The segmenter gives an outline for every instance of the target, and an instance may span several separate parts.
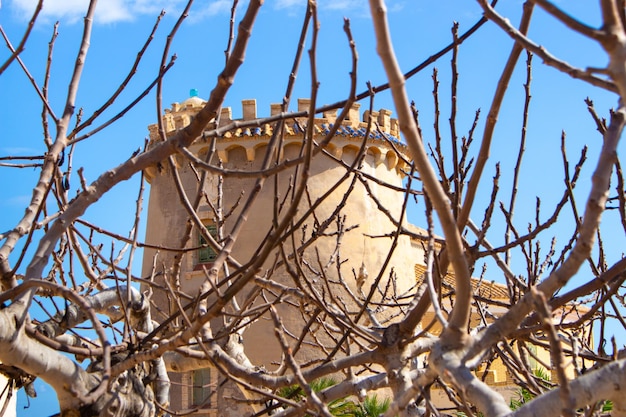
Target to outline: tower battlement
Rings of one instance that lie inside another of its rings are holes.
[[[361,119],[360,103],[354,103],[336,133],[341,136],[365,137],[368,124],[371,118],[374,124],[371,130],[369,139],[390,140],[396,143],[402,147],[404,145],[398,140],[399,134],[399,128],[397,119],[391,117],[392,111],[383,108],[377,111],[364,111]],[[180,103],[173,103],[170,109],[166,109],[163,117],[163,121],[166,134],[170,134],[188,125],[194,116],[206,102],[195,95]],[[257,104],[255,99],[246,99],[241,101],[242,111],[242,117],[234,120],[231,106],[222,108],[218,122],[209,128],[223,127],[237,121],[252,121],[257,119]],[[226,139],[234,136],[245,137],[271,135],[271,125],[263,125],[258,127],[238,128],[223,135]],[[337,120],[337,110],[323,112],[322,116],[314,119],[316,133],[322,134],[329,131]],[[306,126],[307,118],[296,118],[286,123],[286,135],[302,133],[298,131],[302,126]],[[310,108],[311,99],[301,98],[298,101],[298,112],[305,111]],[[157,142],[158,138],[157,124],[149,125],[150,139]],[[269,117],[277,115],[281,112],[281,104],[271,104]]]
[[[404,175],[405,165],[404,158],[397,153],[407,154],[407,146],[398,139],[398,120],[391,117],[391,110],[365,111],[361,117],[359,103],[354,103],[345,118],[337,128],[332,140],[324,148],[336,158],[349,161],[354,157],[365,139],[366,143],[366,153],[371,158],[366,158],[366,162],[376,168],[384,164],[392,175]],[[241,101],[242,117],[234,120],[231,106],[222,108],[219,118],[207,127],[206,131],[221,128],[216,145],[217,155],[222,163],[228,163],[236,153],[241,152],[245,153],[244,162],[253,162],[263,154],[261,150],[268,144],[274,132],[275,122],[267,123],[257,116],[257,104],[255,99],[247,99]],[[166,136],[170,136],[187,125],[207,102],[193,95],[181,103],[173,103],[170,109],[165,110],[162,120]],[[309,117],[296,117],[285,120],[282,147],[283,154],[287,147],[295,145],[299,147],[307,129]],[[320,140],[330,133],[337,121],[337,110],[323,112],[322,117],[314,118],[313,134],[315,140]],[[196,153],[208,148],[208,143],[214,135],[208,135],[197,140],[193,146]],[[148,127],[151,142],[155,143],[161,140],[156,123]],[[298,112],[309,111],[311,100],[300,98],[298,102]],[[281,104],[271,104],[269,117],[280,115]],[[156,174],[149,168],[146,172],[149,181]],[[368,133],[368,123],[371,117],[373,123]]]

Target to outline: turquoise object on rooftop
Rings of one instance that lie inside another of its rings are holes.
[[[191,88],[189,93],[190,97],[197,97],[198,95],[198,90],[194,88],[192,90]]]

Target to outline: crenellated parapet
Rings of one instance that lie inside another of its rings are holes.
[[[399,128],[397,119],[391,117],[392,111],[385,109],[374,111],[366,111],[361,115],[359,103],[354,103],[348,112],[347,116],[340,124],[331,142],[325,148],[338,159],[342,159],[345,152],[353,152],[360,147],[364,139],[367,139],[366,152],[371,155],[375,166],[385,163],[389,169],[400,172],[405,168],[403,161],[396,152],[406,155],[407,148],[399,139]],[[220,133],[216,146],[218,156],[223,163],[228,163],[231,151],[243,148],[249,162],[254,161],[257,156],[257,150],[266,146],[274,133],[275,123],[246,123],[260,120],[257,115],[257,104],[255,99],[242,100],[242,118],[233,119],[231,106],[222,108],[219,118],[207,127],[207,131],[232,125],[233,129]],[[180,103],[173,103],[170,109],[166,110],[162,120],[165,132],[168,137],[188,125],[197,112],[205,105],[205,101],[195,95]],[[284,130],[283,147],[301,143],[309,121],[306,117],[296,117],[285,121]],[[337,121],[337,110],[323,112],[322,116],[314,119],[313,133],[316,140],[320,140],[330,133]],[[157,124],[149,125],[150,137],[152,142],[160,141]],[[298,112],[310,110],[310,99],[298,99]],[[280,104],[271,104],[269,117],[280,115],[282,108]],[[199,138],[194,145],[202,147],[203,143],[208,142],[210,138]],[[371,118],[373,122],[368,133],[368,125]]]

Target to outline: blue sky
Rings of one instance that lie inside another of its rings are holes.
[[[616,97],[559,73],[535,59],[532,86],[533,97],[527,147],[516,222],[521,230],[534,219],[535,196],[540,194],[546,217],[561,193],[563,176],[559,153],[561,130],[567,133],[569,154],[576,160],[583,144],[590,144],[589,161],[578,190],[584,198],[600,138],[582,100],[587,96],[595,100],[597,111],[607,118],[609,108],[616,105]],[[161,9],[168,11],[139,71],[118,103],[103,115],[102,122],[120,110],[151,82],[156,74],[166,36],[185,2],[178,0],[101,0],[77,103],[88,115],[103,103],[124,77]],[[262,9],[252,35],[249,52],[224,105],[232,105],[235,118],[241,115],[241,99],[256,98],[259,116],[268,115],[270,103],[279,103],[284,93],[304,11],[303,0],[268,0]],[[320,32],[318,54],[319,103],[331,103],[347,97],[351,58],[343,28],[343,17],[349,17],[359,55],[358,90],[364,91],[368,80],[378,86],[386,81],[376,53],[367,0],[319,1]],[[163,106],[186,99],[191,88],[198,88],[200,97],[207,97],[224,62],[224,51],[228,38],[228,15],[232,2],[225,0],[197,1],[170,49],[178,59],[164,81]],[[387,3],[399,63],[407,71],[450,42],[452,21],[458,21],[463,33],[483,14],[476,3],[465,0],[420,1],[396,0]],[[53,23],[60,20],[59,33],[54,52],[50,93],[52,107],[60,114],[67,89],[66,83],[78,48],[86,0],[48,0],[21,57],[37,81],[42,81]],[[465,135],[478,108],[483,111],[478,133],[482,128],[498,78],[513,42],[493,24],[487,24],[461,48],[459,56],[460,75],[458,94],[459,105],[458,132]],[[2,131],[0,138],[0,155],[41,155],[44,149],[40,117],[41,103],[16,63],[0,77]],[[148,125],[156,121],[155,97],[152,93],[125,118],[76,148],[75,169],[83,167],[87,181],[93,181],[102,171],[116,166],[144,144]],[[501,201],[508,201],[507,182],[510,178],[520,138],[525,68],[521,61],[512,81],[496,131],[492,157],[484,176],[492,178],[496,161],[502,162]],[[530,34],[554,54],[581,67],[606,65],[606,57],[599,47],[566,30],[537,9]],[[136,178],[115,188],[112,193],[87,211],[86,218],[124,235],[132,224],[138,185]],[[21,216],[37,177],[36,170],[0,168],[0,180],[5,184],[0,205],[0,230],[13,228]],[[410,98],[416,101],[426,141],[433,138],[432,66],[406,83]],[[4,0],[0,7],[0,23],[14,44],[19,43],[36,0]],[[436,64],[439,71],[442,133],[448,134],[450,62],[449,54]],[[574,0],[557,2],[592,26],[600,21],[596,2]],[[52,415],[50,389],[38,383],[39,398],[25,411],[23,395],[18,406],[18,415]],[[294,98],[310,96],[309,62],[305,58],[298,78]],[[522,1],[512,0],[498,6],[515,25],[519,17]],[[610,229],[602,232],[616,243],[612,247],[618,257],[624,242],[623,233],[612,235]],[[375,107],[394,109],[388,93],[377,95]],[[477,204],[472,218],[480,223],[484,204]],[[422,208],[412,208],[411,219],[419,225]],[[490,185],[480,189],[480,199],[490,195]],[[7,59],[8,50],[0,47],[0,63]],[[608,212],[606,221],[616,222],[616,214]]]

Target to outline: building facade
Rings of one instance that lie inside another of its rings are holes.
[[[293,242],[274,250],[256,275],[293,288],[295,279],[288,267],[290,259],[299,258],[306,267],[297,272],[324,297],[336,297],[346,301],[347,308],[358,306],[349,300],[368,292],[375,279],[382,290],[373,292],[373,301],[394,300],[400,305],[414,291],[424,274],[425,231],[407,223],[405,217],[406,147],[399,141],[398,125],[388,110],[361,113],[358,104],[354,104],[330,142],[319,148],[308,171],[306,194],[295,211]],[[244,264],[254,258],[275,224],[283,218],[302,173],[297,165],[269,174],[266,158],[272,157],[274,166],[299,158],[305,137],[320,144],[337,122],[336,112],[328,112],[316,118],[311,129],[307,129],[308,118],[297,118],[286,121],[280,133],[276,123],[258,122],[256,100],[243,100],[242,117],[234,120],[231,107],[222,109],[220,117],[208,127],[206,137],[198,138],[188,150],[200,160],[222,168],[221,172],[203,171],[195,166],[193,160],[182,156],[174,157],[170,165],[155,166],[145,172],[150,188],[146,243],[162,250],[146,249],[144,256],[144,276],[155,270],[155,281],[169,280],[167,287],[191,300],[196,297],[217,254],[190,219],[192,210],[210,235],[221,243],[236,222],[248,196],[254,193],[258,175],[268,175],[232,250],[232,258]],[[194,410],[197,416],[240,415],[241,410],[223,411],[220,403],[235,391],[218,390],[221,383],[215,371],[209,368],[185,373],[172,373],[172,410]],[[276,305],[286,328],[295,341],[304,331],[305,335],[294,355],[302,362],[315,361],[326,340],[331,345],[341,331],[333,328],[332,323],[306,322],[311,307],[286,300]],[[273,334],[274,325],[265,311],[245,325],[245,333],[241,331],[245,354],[253,365],[270,370],[280,361],[282,351]],[[185,127],[205,103],[195,95],[165,111],[162,122],[166,138]],[[514,397],[518,389],[502,361],[496,360],[476,371],[506,397]],[[501,285],[473,280],[475,296],[501,301],[503,307],[508,301],[507,288]],[[153,298],[153,318],[162,322],[180,307],[164,290]],[[390,307],[382,307],[368,318],[370,326],[387,326],[397,312]],[[156,124],[149,127],[152,144],[163,140]],[[443,390],[433,390],[433,402],[449,402]],[[213,321],[210,326],[214,336],[230,324]],[[280,141],[275,154],[268,156],[267,150],[274,139]],[[310,100],[300,99],[297,110],[309,110]],[[494,318],[507,310],[496,305],[490,313]],[[272,105],[268,116],[278,115],[281,105]],[[443,285],[452,288],[452,275],[448,275]],[[472,315],[473,326],[479,326],[480,315]],[[183,191],[190,200],[186,209],[181,196]],[[540,351],[536,356],[549,359],[548,351]],[[434,319],[430,312],[424,319],[425,326]],[[180,247],[182,242],[187,251],[167,250]],[[394,236],[400,228],[410,233]],[[230,310],[234,317],[238,306],[233,305]],[[242,298],[235,301],[245,304],[248,300]],[[230,271],[222,271],[220,277],[226,276]],[[359,165],[358,173],[351,168]]]
[[[297,210],[299,223],[295,235],[303,248],[292,247],[291,254],[298,253],[310,267],[305,273],[311,282],[317,282],[321,292],[367,292],[373,279],[380,273],[387,284],[392,277],[395,294],[406,294],[415,284],[414,266],[416,259],[423,259],[422,244],[406,235],[391,239],[398,226],[407,227],[403,214],[406,147],[398,140],[398,126],[388,110],[360,113],[359,104],[354,104],[331,141],[312,160],[308,174],[306,195]],[[195,211],[209,233],[217,238],[220,230],[227,232],[235,221],[247,196],[254,191],[256,177],[236,175],[240,172],[260,172],[276,125],[265,123],[226,131],[215,138],[199,138],[189,150],[200,159],[211,158],[213,164],[220,164],[229,175],[207,174],[202,187],[204,194]],[[216,254],[196,228],[190,226],[189,213],[181,203],[180,194],[172,175],[172,166],[158,166],[145,172],[150,188],[146,243],[164,248],[175,247],[186,239],[187,253],[159,251],[156,264],[163,276],[174,274],[165,267],[180,262],[179,278],[172,285],[178,291],[194,297],[205,278],[205,268],[210,265]],[[242,262],[252,259],[269,232],[274,218],[280,219],[301,173],[293,166],[266,181],[233,248],[232,257]],[[274,337],[272,321],[262,318],[247,328],[243,337],[246,354],[252,363],[271,369],[280,359],[281,349]],[[173,376],[172,407],[176,409],[193,409],[217,382],[210,370]],[[295,118],[286,122],[280,140],[278,161],[295,160],[300,154],[308,120]],[[162,120],[166,137],[185,126],[205,103],[200,98],[193,96],[179,104],[175,103],[165,113]],[[182,189],[193,199],[199,188],[200,171],[180,155],[174,162]],[[219,120],[206,130],[257,120],[256,100],[243,100],[241,119],[233,120],[231,107],[222,109]],[[275,250],[258,274],[293,286],[292,278],[284,265],[280,267],[279,251]],[[336,112],[329,112],[314,120],[313,141],[321,141],[336,122]],[[286,328],[293,334],[299,334],[304,326],[302,315],[290,313],[288,303],[278,305]],[[321,343],[312,330],[311,341],[303,343],[297,354],[300,359],[307,360],[319,355],[318,347],[309,347]],[[156,306],[155,319],[160,321],[177,308],[171,301],[157,296],[154,300]],[[144,272],[152,271],[156,250],[145,250]],[[157,124],[149,127],[151,143],[161,141]],[[218,406],[214,400],[201,405],[207,414]],[[297,109],[308,110],[311,101],[300,98]],[[280,105],[271,105],[269,117],[280,112]],[[358,176],[350,168],[352,163],[360,164]],[[355,161],[363,145],[364,151],[363,161]],[[224,323],[212,323],[213,333]],[[391,258],[386,259],[393,244],[395,249]],[[373,122],[368,135],[367,128],[370,117]],[[230,212],[229,218],[219,218],[224,212]],[[324,268],[318,262],[335,266]]]

